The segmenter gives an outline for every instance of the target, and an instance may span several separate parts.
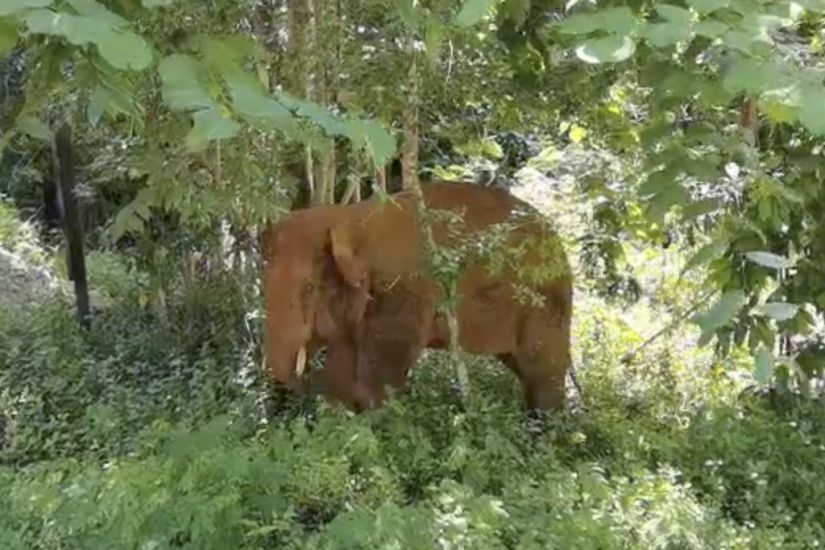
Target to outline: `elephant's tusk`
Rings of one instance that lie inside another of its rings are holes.
[[[306,363],[307,355],[305,346],[302,346],[299,350],[297,354],[295,368],[295,372],[298,377],[302,376],[305,369]]]

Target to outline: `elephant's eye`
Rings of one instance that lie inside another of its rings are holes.
[[[314,291],[315,289],[315,287],[313,283],[307,283],[304,288],[305,292],[310,293]]]

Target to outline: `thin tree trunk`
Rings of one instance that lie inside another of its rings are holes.
[[[418,177],[418,161],[419,111],[418,80],[417,61],[414,53],[407,76],[408,97],[403,116],[403,138],[401,163],[402,167],[402,186],[404,190],[417,188],[419,184]]]
[[[313,0],[289,0],[289,28],[290,32],[289,55],[290,68],[289,75],[289,89],[292,94],[301,99],[308,99],[311,95],[312,58],[311,53],[313,45]],[[307,145],[302,150],[303,177],[308,188],[309,201],[313,205],[316,201],[316,187],[314,179],[313,156],[311,147]]]
[[[419,212],[422,217],[425,241],[431,255],[435,250],[436,246],[423,197],[418,176],[419,132],[419,77],[417,67],[417,54],[413,51],[407,78],[407,92],[408,96],[403,115],[403,126],[404,138],[402,146],[402,189],[413,191],[417,198]],[[455,288],[444,288],[445,296],[451,305],[444,309],[450,336],[449,349],[454,362],[460,389],[464,400],[468,400],[470,391],[469,376],[466,365],[460,358],[459,337],[459,324],[454,306],[454,299]]]
[[[315,0],[314,51],[317,62],[316,67],[314,100],[325,107],[332,107],[337,99],[340,31],[340,17],[338,0]],[[314,204],[331,204],[335,202],[336,160],[335,138],[328,138],[323,150],[319,152],[316,180],[316,194]]]
[[[54,182],[62,197],[63,211],[63,226],[68,250],[67,263],[69,276],[74,284],[78,317],[82,327],[88,330],[91,325],[90,303],[85,261],[83,228],[81,222],[80,209],[75,190],[75,184],[71,130],[68,124],[64,124],[57,131],[54,138],[52,150],[54,173]]]

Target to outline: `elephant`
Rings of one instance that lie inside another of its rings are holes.
[[[570,334],[573,293],[573,281],[568,259],[557,235],[534,209],[505,190],[466,183],[421,182],[420,197],[408,190],[347,205],[321,205],[294,211],[275,223],[267,223],[260,234],[263,263],[264,352],[267,369],[276,381],[299,393],[320,385],[327,397],[357,411],[377,407],[386,401],[385,388],[403,391],[409,371],[425,348],[444,349],[450,344],[450,327],[438,304],[446,296],[432,269],[431,244],[448,247],[460,241],[480,248],[494,227],[508,227],[503,249],[512,255],[495,265],[481,254],[471,259],[458,274],[456,312],[459,348],[468,353],[496,357],[517,374],[529,409],[550,410],[564,406],[566,374],[570,366]],[[308,360],[324,345],[328,351],[323,368],[304,376]],[[426,224],[420,206],[422,198],[428,213],[451,212],[460,217],[460,222],[434,218]],[[519,298],[519,290],[529,283],[534,301],[527,303]]]

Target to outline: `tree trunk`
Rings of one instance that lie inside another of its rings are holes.
[[[301,99],[309,99],[311,92],[312,58],[311,53],[313,45],[313,0],[289,0],[289,58],[290,66],[288,82],[289,90],[292,94]],[[313,156],[311,147],[307,145],[302,148],[302,173],[299,177],[299,181],[303,179],[308,189],[309,200],[310,204],[315,203],[316,199],[316,187],[314,179]]]
[[[88,330],[91,324],[90,303],[85,262],[83,228],[81,222],[80,209],[75,190],[75,185],[71,130],[68,124],[63,124],[56,133],[52,145],[53,173],[54,183],[62,199],[63,211],[63,227],[68,248],[67,263],[69,277],[74,283],[76,301],[78,316],[81,326]]]
[[[403,138],[401,163],[402,167],[402,189],[415,189],[419,186],[418,175],[418,153],[419,119],[418,76],[416,56],[414,52],[407,77],[407,101],[403,115]]]
[[[317,62],[316,67],[314,101],[327,108],[334,106],[337,96],[339,59],[340,19],[338,0],[315,0],[315,46],[314,50]],[[336,159],[335,138],[328,138],[326,142],[326,147],[318,153],[320,158],[317,166],[316,189],[313,204],[331,204],[335,202]]]

